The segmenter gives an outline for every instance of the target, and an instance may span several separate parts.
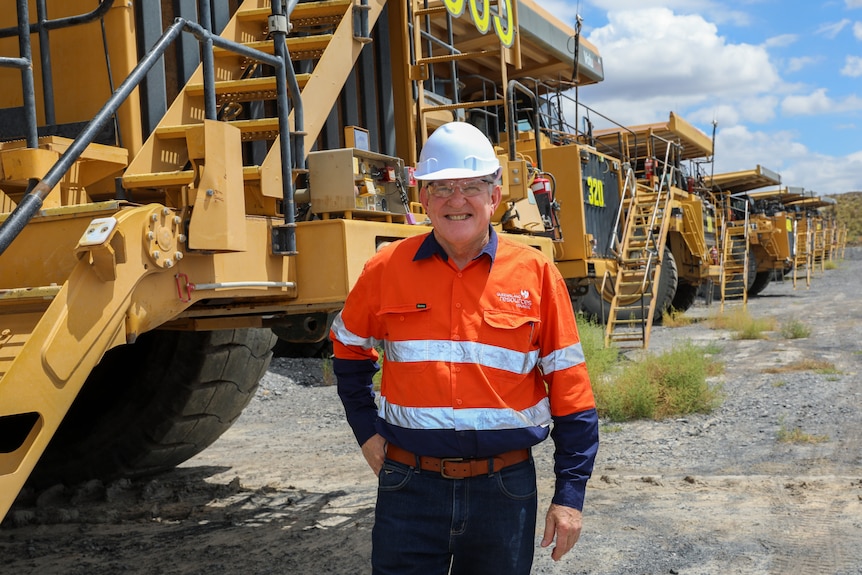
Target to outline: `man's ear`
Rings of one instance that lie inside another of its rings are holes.
[[[501,184],[497,183],[498,184],[494,184],[493,191],[492,189],[491,197],[493,208],[492,212],[496,210],[500,203],[502,198],[502,188]]]
[[[427,214],[428,210],[428,194],[426,185],[420,181],[419,186],[420,186],[419,191],[419,196],[420,202]]]

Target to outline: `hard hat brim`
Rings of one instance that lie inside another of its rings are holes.
[[[456,179],[475,178],[495,174],[500,167],[494,167],[493,169],[477,170],[462,168],[448,168],[414,176],[416,180],[447,180]]]

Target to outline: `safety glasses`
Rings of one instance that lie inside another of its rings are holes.
[[[427,189],[430,195],[440,198],[447,198],[452,196],[457,188],[464,197],[472,197],[489,192],[488,185],[493,184],[495,182],[479,178],[475,179],[461,180],[445,180],[429,182],[427,185]]]

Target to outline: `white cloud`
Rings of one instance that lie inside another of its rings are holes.
[[[835,100],[829,97],[825,88],[820,88],[809,94],[805,95],[789,95],[781,103],[782,112],[789,116],[798,116],[836,113],[862,110],[862,100],[854,94],[842,100]]]
[[[664,120],[670,110],[680,111],[699,107],[710,98],[732,105],[739,99],[754,101],[764,95],[773,95],[780,86],[780,79],[765,47],[746,44],[729,44],[718,32],[717,26],[698,15],[678,15],[665,7],[609,13],[609,24],[591,31],[588,39],[599,47],[604,59],[606,81],[582,93],[601,111],[623,123],[640,123]],[[739,118],[750,116],[746,111],[739,110],[735,116]],[[759,107],[756,116],[765,116],[763,108]]]
[[[862,8],[862,0],[845,0],[845,6],[849,9]]]
[[[833,110],[835,106],[835,102],[827,96],[825,88],[820,88],[809,94],[805,95],[791,95],[786,97],[783,101],[781,106],[783,113],[791,116],[800,115],[809,115],[827,113]]]
[[[845,60],[845,66],[841,70],[841,74],[850,77],[858,77],[862,76],[862,57],[854,56],[847,56]]]
[[[798,40],[798,35],[794,34],[784,34],[772,37],[767,39],[764,45],[769,48],[780,47],[785,47],[790,45],[794,43]]]
[[[862,189],[862,152],[852,153],[842,157],[833,157],[815,153],[806,146],[798,142],[799,134],[789,131],[770,133],[751,131],[743,125],[719,130],[716,137],[715,152],[716,161],[715,172],[720,173],[754,168],[755,163],[781,174],[783,184],[803,187],[823,195],[838,194]]]
[[[749,13],[730,9],[727,2],[721,2],[714,0],[588,0],[588,3],[593,5],[606,12],[615,12],[630,11],[653,8],[666,8],[680,14],[705,14],[710,20],[719,24],[728,23],[738,26],[746,26],[751,24],[751,19]],[[538,0],[543,4],[549,0]]]
[[[851,24],[850,19],[844,19],[835,23],[822,24],[817,30],[816,33],[825,36],[830,39],[834,39],[844,28]]]
[[[809,65],[816,63],[819,59],[808,56],[802,57],[793,57],[789,59],[786,68],[787,73],[792,73],[797,72]]]
[[[853,26],[853,31],[854,37],[858,40],[862,41],[862,22],[855,22]],[[859,1],[862,2],[862,0]]]

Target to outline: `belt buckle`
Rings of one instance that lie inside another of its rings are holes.
[[[443,478],[452,479],[460,479],[462,478],[449,475],[445,472],[445,466],[447,462],[463,462],[465,458],[440,458],[440,473]]]

